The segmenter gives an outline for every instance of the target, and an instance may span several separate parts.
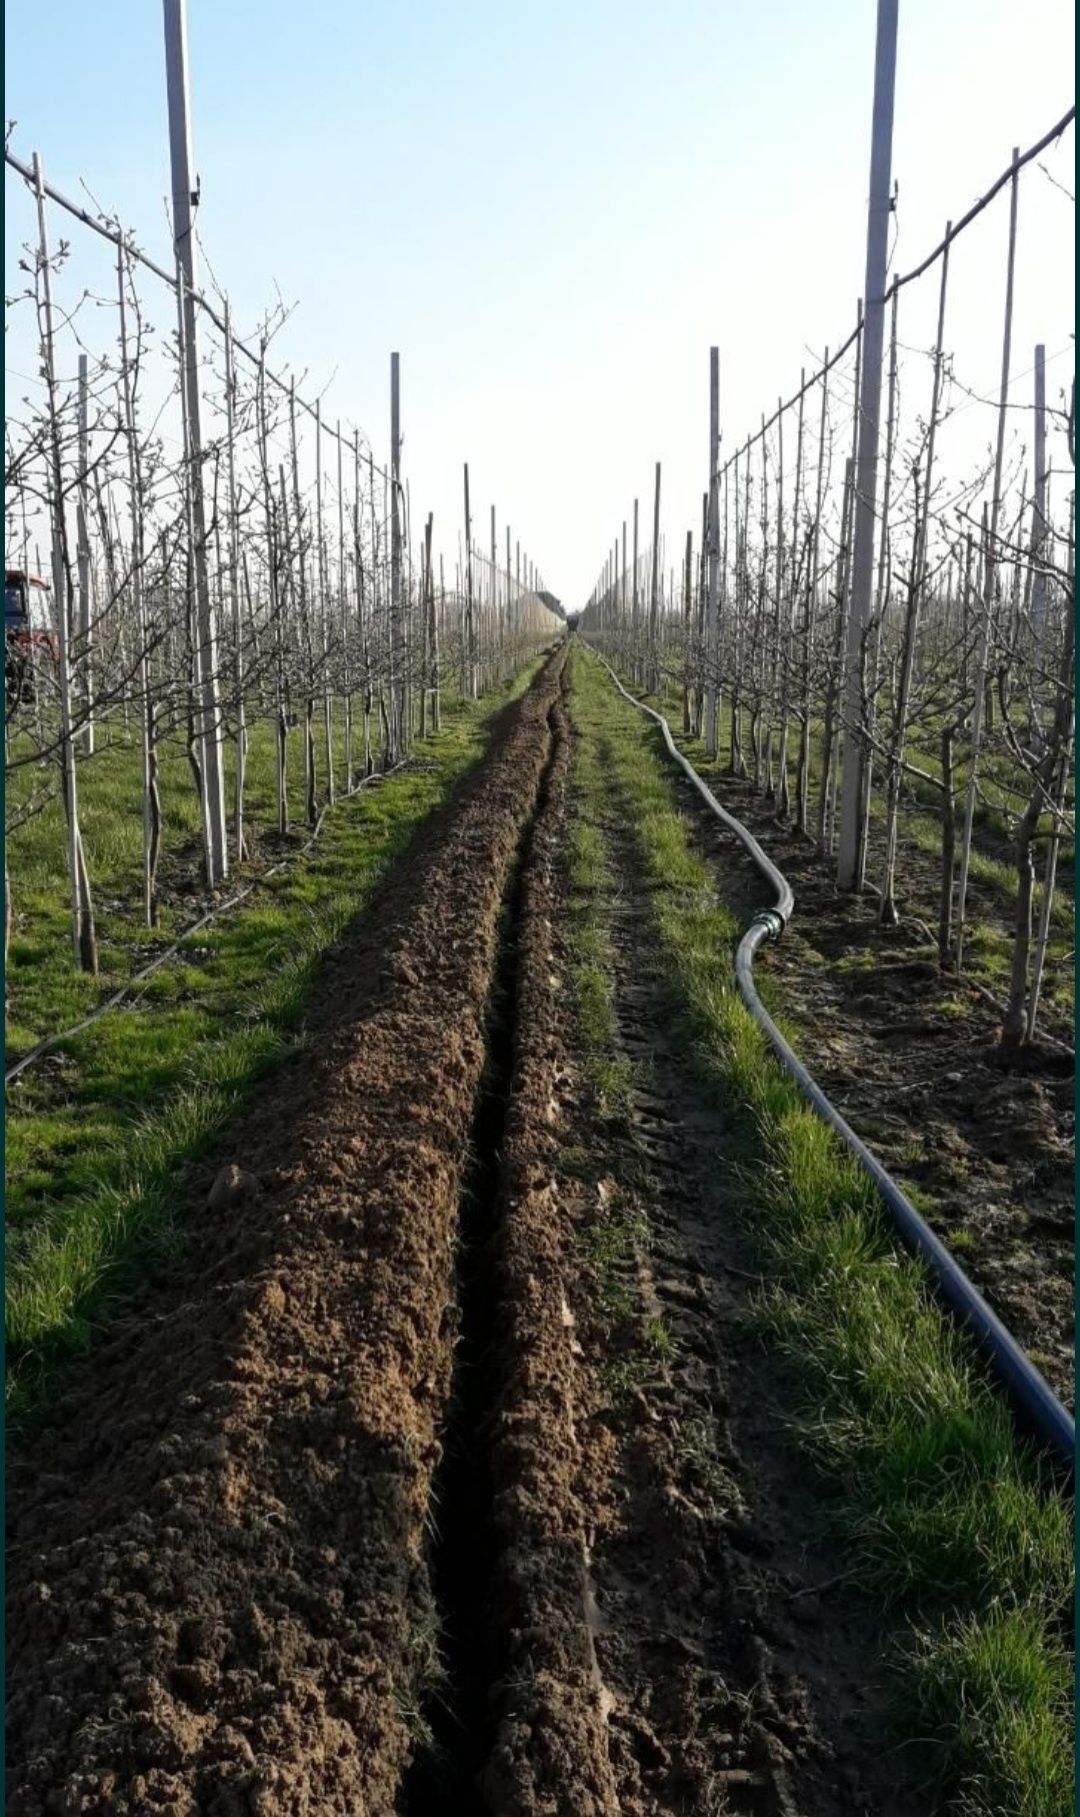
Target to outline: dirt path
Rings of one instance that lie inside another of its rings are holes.
[[[1003,1070],[998,1044],[999,1021],[986,1001],[939,971],[917,926],[882,929],[871,900],[855,900],[836,889],[831,869],[806,840],[776,821],[750,787],[724,776],[717,781],[719,799],[760,837],[793,886],[797,911],[781,943],[763,956],[758,975],[780,987],[773,1000],[790,1019],[796,1048],[826,1093],[908,1191],[1067,1405],[1074,1399],[1075,1136],[1072,1070],[1068,1060],[1043,1045],[1015,1070]],[[763,902],[762,889],[737,840],[702,810],[694,791],[680,783],[680,800],[728,898],[745,918]],[[974,888],[973,913],[988,906]]]
[[[520,932],[515,1087],[504,1137],[504,1198],[497,1252],[498,1352],[504,1381],[492,1434],[496,1551],[494,1647],[499,1660],[495,1745],[481,1782],[498,1817],[666,1817],[702,1811],[818,1817],[909,1811],[895,1762],[878,1766],[886,1745],[878,1666],[886,1639],[879,1615],[843,1586],[844,1562],[813,1536],[812,1504],[780,1411],[784,1388],[743,1325],[756,1274],[734,1213],[738,1160],[721,1118],[702,1098],[666,1035],[667,1014],[648,895],[620,801],[610,797],[602,824],[614,875],[610,903],[617,1061],[633,1084],[623,1111],[606,1114],[589,1084],[569,993],[575,958],[561,833],[540,819]],[[553,798],[549,823],[568,811]]]
[[[481,1072],[500,905],[551,754],[550,712],[558,691],[559,657],[503,719],[482,768],[392,876],[325,974],[306,1052],[274,1075],[232,1141],[233,1182],[193,1211],[193,1253],[172,1283],[155,1288],[92,1352],[48,1431],[8,1475],[8,1809],[17,1817],[46,1812],[391,1813],[439,1671],[438,1618],[429,1572],[428,1525],[453,1358],[452,1272],[460,1193]]]
[[[16,1817],[57,1812],[288,1817],[490,1812],[490,1817],[898,1816],[911,1809],[885,1751],[879,1660],[888,1634],[845,1582],[844,1561],[816,1536],[815,1507],[783,1421],[788,1391],[745,1324],[755,1265],[737,1218],[740,1153],[669,1039],[661,953],[628,813],[608,777],[597,833],[605,849],[613,1099],[605,1098],[575,1010],[574,911],[567,864],[576,801],[566,676],[558,654],[523,701],[505,713],[486,761],[388,879],[323,975],[304,1052],[269,1078],[215,1166],[234,1165],[191,1215],[192,1252],[95,1346],[54,1420],[9,1474],[9,1808]]]

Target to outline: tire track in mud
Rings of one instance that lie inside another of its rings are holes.
[[[559,654],[502,720],[487,759],[378,892],[357,931],[326,969],[311,1022],[320,1040],[275,1073],[232,1138],[233,1173],[192,1219],[193,1254],[171,1281],[153,1286],[90,1354],[51,1424],[9,1474],[8,1627],[8,1809],[17,1817],[53,1811],[113,1813],[391,1813],[423,1729],[424,1700],[438,1674],[440,1612],[432,1589],[428,1530],[455,1344],[453,1274],[462,1179],[482,1072],[500,907],[551,758],[550,716],[564,659]]]
[[[721,1115],[704,1097],[675,1049],[662,976],[655,962],[657,935],[635,848],[619,798],[608,830],[617,883],[612,920],[619,1041],[631,1065],[631,1144],[637,1155],[636,1190],[650,1235],[633,1257],[641,1322],[669,1333],[670,1344],[639,1388],[642,1426],[625,1460],[627,1530],[598,1561],[598,1579],[611,1613],[613,1678],[621,1682],[628,1707],[641,1704],[638,1685],[649,1685],[648,1718],[624,1735],[625,1764],[642,1812],[675,1812],[686,1790],[740,1817],[795,1817],[796,1812],[834,1813],[871,1809],[852,1759],[839,1783],[829,1783],[836,1707],[814,1708],[804,1679],[780,1661],[780,1650],[794,1652],[770,1578],[787,1577],[793,1589],[805,1588],[808,1552],[792,1540],[793,1484],[784,1480],[780,1409],[770,1404],[764,1420],[753,1406],[755,1384],[743,1375],[750,1347],[739,1326],[758,1270],[738,1229],[741,1158]],[[839,1648],[829,1675],[813,1689],[849,1697],[861,1677]],[[652,1540],[644,1571],[636,1536],[644,1528]],[[761,1493],[771,1453],[774,1468],[768,1504]]]
[[[842,1812],[898,1817],[911,1806],[881,1771],[880,1617],[836,1585],[845,1563],[809,1536],[806,1474],[783,1431],[782,1386],[742,1327],[748,1292],[759,1277],[732,1212],[739,1168],[731,1139],[674,1048],[648,888],[643,882],[625,803],[610,789],[603,827],[617,878],[611,921],[619,1052],[634,1064],[629,1121],[598,1118],[584,1084],[566,983],[574,959],[561,930],[569,896],[560,853],[566,815],[560,786],[558,808],[534,830],[522,912],[513,1095],[505,1131],[502,1213],[496,1253],[497,1333],[502,1380],[492,1438],[499,1669],[495,1744],[480,1782],[488,1811],[506,1817],[665,1817],[706,1810],[751,1817],[839,1817]],[[624,1259],[621,1292],[633,1313],[619,1330],[598,1316],[581,1245],[591,1226],[619,1199],[629,1226],[649,1232]],[[584,1141],[590,1158],[585,1174],[561,1165],[561,1154]]]

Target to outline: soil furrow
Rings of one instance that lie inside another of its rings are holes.
[[[597,1447],[585,1430],[587,1407],[579,1397],[575,1319],[578,1265],[574,1212],[558,1178],[559,1145],[566,1137],[560,1113],[569,1062],[563,977],[556,922],[563,903],[561,874],[570,725],[561,702],[552,716],[555,745],[545,807],[533,830],[521,894],[513,1088],[505,1129],[500,1226],[495,1266],[501,1386],[492,1433],[493,1507],[497,1561],[493,1610],[500,1674],[492,1687],[496,1724],[494,1745],[480,1784],[486,1808],[499,1817],[619,1817],[608,1751],[607,1698],[596,1658],[597,1615],[590,1574],[591,1517],[581,1487]]]
[[[766,1369],[741,1320],[757,1271],[733,1214],[735,1156],[722,1122],[691,1081],[669,1035],[655,930],[623,803],[609,793],[603,825],[618,881],[611,907],[618,1050],[632,1077],[629,1119],[601,1113],[584,1079],[580,1038],[567,994],[575,957],[566,928],[565,809],[556,754],[550,814],[538,817],[522,891],[513,1091],[504,1135],[503,1206],[496,1251],[498,1398],[492,1446],[496,1564],[496,1740],[481,1786],[489,1810],[501,1817],[666,1817],[689,1811],[828,1817],[859,1811],[900,1816],[904,1799],[873,1780],[883,1730],[876,1682],[881,1620],[850,1595],[831,1593],[824,1623],[818,1585],[842,1575],[843,1563],[807,1534],[805,1474],[782,1428],[781,1385]],[[622,1308],[615,1321],[600,1307],[588,1255],[595,1232],[620,1218],[636,1237],[608,1266],[607,1295]]]
[[[470,1139],[470,1156],[462,1187],[455,1266],[454,1317],[456,1344],[441,1463],[432,1487],[432,1582],[439,1622],[442,1677],[429,1701],[430,1743],[417,1752],[403,1789],[402,1809],[416,1817],[429,1812],[472,1814],[476,1809],[477,1781],[494,1741],[494,1683],[501,1669],[493,1612],[497,1601],[492,1424],[500,1390],[503,1357],[497,1330],[497,1251],[501,1242],[503,1153],[515,1079],[515,1030],[521,948],[537,855],[538,829],[545,829],[550,813],[553,774],[562,768],[563,714],[558,700],[548,711],[549,746],[533,815],[523,829],[500,911],[497,954],[486,1016],[487,1055]]]
[[[327,972],[312,1022],[319,1039],[271,1078],[231,1143],[231,1161],[202,1208],[191,1208],[191,1254],[92,1350],[51,1426],[9,1476],[8,1806],[12,1812],[389,1813],[424,1727],[424,1695],[438,1672],[437,1614],[429,1581],[427,1525],[453,1359],[452,1276],[462,1175],[482,1065],[499,907],[548,757],[548,720],[560,659],[504,718],[482,768],[394,873]]]

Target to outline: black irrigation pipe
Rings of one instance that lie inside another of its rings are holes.
[[[1009,1396],[1020,1422],[1063,1467],[1070,1481],[1075,1472],[1075,1422],[1023,1349],[982,1297],[942,1240],[933,1232],[905,1194],[824,1094],[762,1005],[753,980],[753,962],[762,944],[779,939],[795,910],[791,885],[741,822],[723,808],[685,756],[677,749],[667,720],[628,691],[599,652],[595,653],[626,700],[660,727],[668,751],[712,812],[738,837],[777,897],[774,907],[758,910],[742,937],[735,959],[736,981],[744,1003],[769,1040],[779,1060],[823,1120],[832,1127],[876,1185],[902,1242],[925,1263],[942,1300],[970,1331]]]

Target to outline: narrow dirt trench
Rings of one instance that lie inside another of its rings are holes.
[[[233,1163],[236,1192],[181,1207],[189,1243],[173,1274],[147,1286],[83,1361],[30,1454],[15,1460],[8,1479],[8,1810],[23,1817],[64,1810],[132,1817],[399,1814],[402,1781],[425,1740],[425,1699],[439,1675],[439,1613],[431,1579],[432,1488],[451,1383],[454,1250],[469,1142],[495,1147],[472,1123],[483,1073],[499,913],[551,755],[550,713],[562,663],[557,654],[523,697],[498,720],[483,764],[400,862],[321,975],[304,1048],[267,1078],[212,1164]]]
[[[607,846],[614,1065],[631,1084],[624,1110],[599,1110],[572,1003],[577,956],[568,926],[570,817],[563,760],[556,807],[535,826],[519,924],[513,1084],[503,1136],[502,1207],[493,1256],[497,1374],[491,1445],[495,1651],[490,1663],[494,1743],[477,1785],[480,1808],[500,1817],[677,1817],[698,1812],[737,1817],[902,1817],[911,1807],[887,1748],[881,1689],[882,1620],[844,1585],[844,1562],[815,1531],[816,1507],[783,1415],[787,1388],[744,1323],[758,1271],[737,1213],[745,1155],[689,1070],[672,1031],[660,939],[628,802],[619,796],[611,750],[599,748],[604,802],[590,828]]]
[[[495,1720],[492,1690],[501,1670],[492,1619],[495,1560],[491,1424],[500,1389],[495,1255],[503,1212],[502,1177],[504,1139],[513,1086],[522,907],[535,827],[545,814],[555,756],[557,701],[547,714],[548,749],[532,815],[524,828],[499,913],[496,954],[485,1018],[486,1057],[470,1133],[469,1154],[460,1197],[450,1318],[454,1334],[454,1360],[440,1462],[432,1485],[430,1571],[438,1625],[441,1671],[425,1717],[430,1736],[414,1756],[400,1796],[403,1817],[425,1817],[436,1812],[469,1817],[476,1811],[477,1781],[493,1744]]]
[[[292,1817],[303,1810],[338,1817],[667,1817],[901,1816],[873,1775],[879,1732],[865,1610],[826,1586],[840,1568],[809,1538],[806,1493],[782,1423],[783,1388],[741,1325],[754,1265],[734,1215],[739,1159],[723,1120],[692,1080],[671,1034],[655,911],[609,751],[598,831],[608,850],[614,1059],[631,1083],[619,1114],[599,1110],[576,1017],[567,858],[574,829],[569,679],[563,651],[504,722],[484,767],[403,864],[327,971],[309,1047],[271,1079],[230,1141],[245,1185],[233,1202],[192,1209],[192,1250],[173,1280],[153,1286],[97,1347],[9,1492],[9,1806],[15,1817],[66,1810],[122,1817]],[[620,1246],[598,1291],[598,1241],[619,1226]]]

